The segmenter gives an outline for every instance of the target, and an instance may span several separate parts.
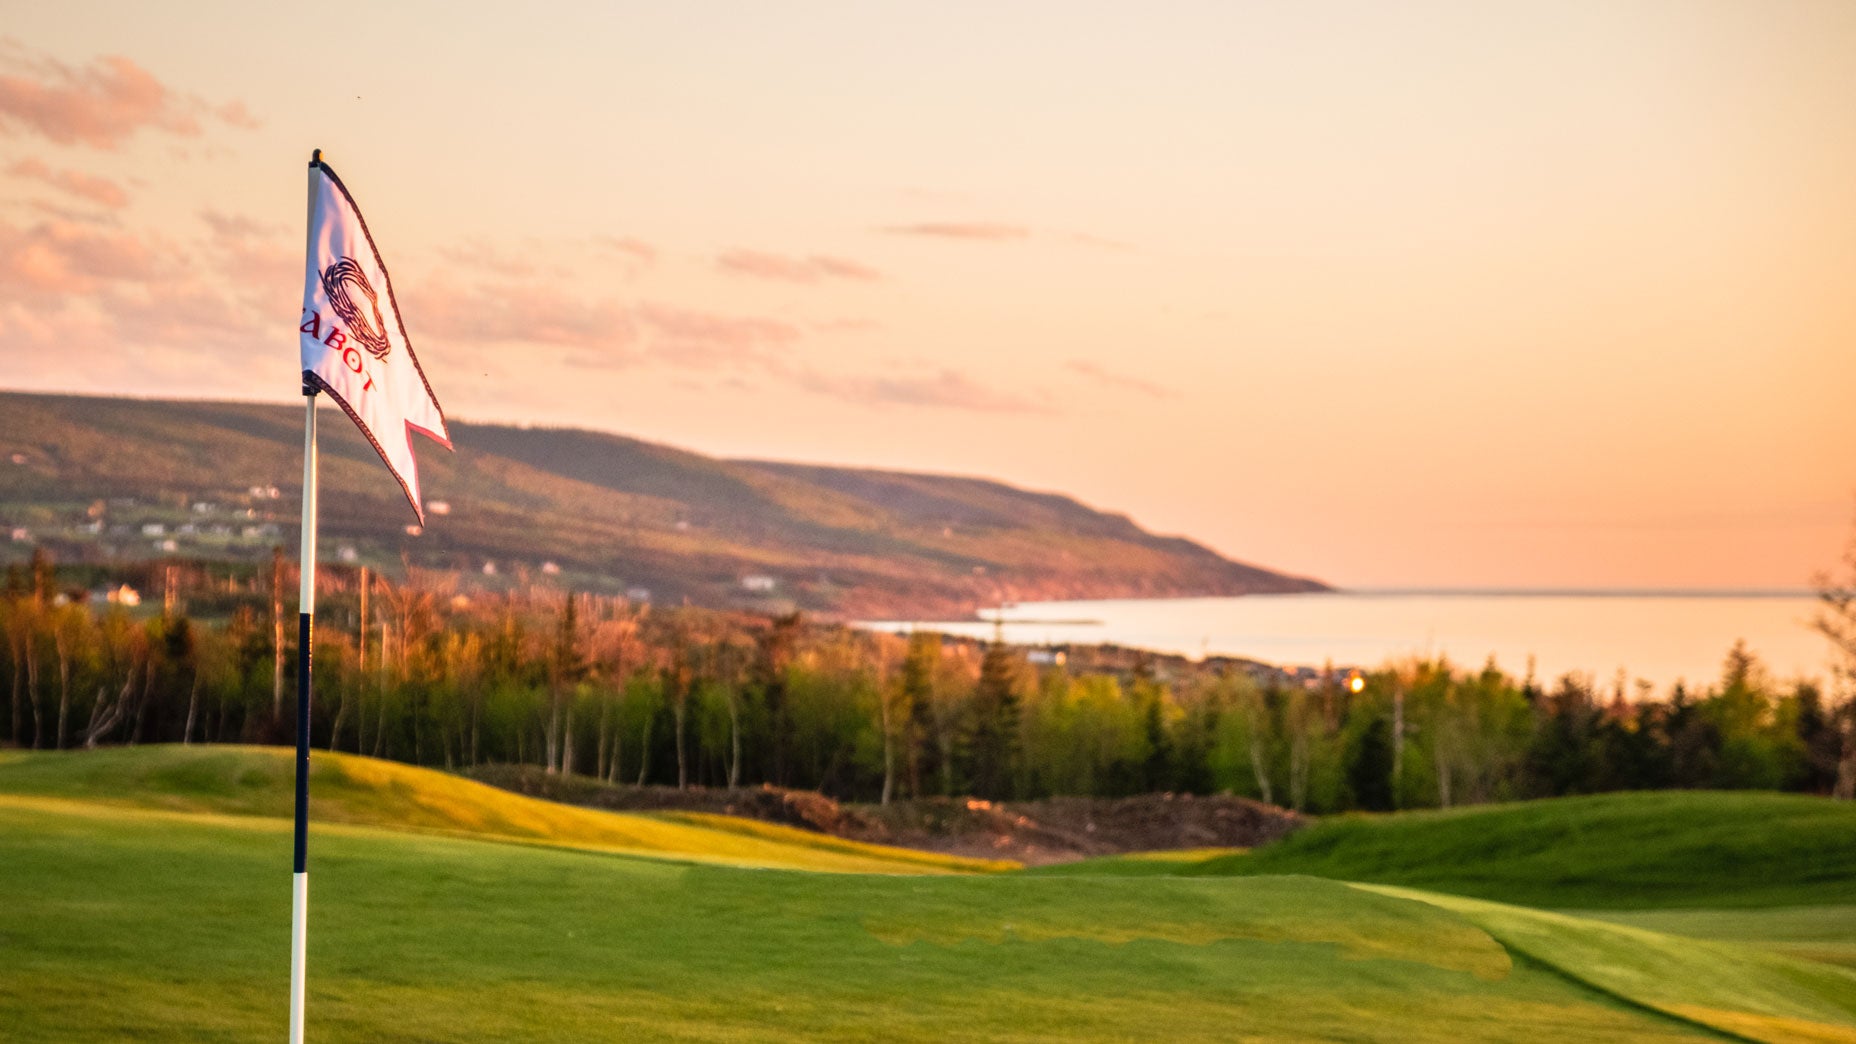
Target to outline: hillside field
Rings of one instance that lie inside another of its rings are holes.
[[[1446,894],[1293,875],[1116,876],[1105,863],[1065,875],[1035,874],[877,849],[808,845],[802,836],[549,806],[418,769],[318,756],[311,863],[310,1032],[315,1039],[400,1041],[555,1040],[1573,1040],[1856,1040],[1856,971],[1727,943],[1698,944],[1641,928]],[[0,1020],[8,1040],[232,1041],[282,1034],[288,973],[289,755],[270,749],[202,747],[0,756]],[[1154,864],[1189,868],[1207,860],[1196,854]]]
[[[1191,540],[1149,533],[1124,515],[1101,511],[1059,494],[1023,490],[982,478],[720,459],[618,435],[582,430],[449,422],[455,453],[422,444],[419,475],[432,512],[423,530],[403,528],[416,519],[367,442],[339,411],[325,404],[319,429],[321,535],[333,553],[328,561],[398,568],[402,558],[491,586],[552,574],[564,586],[658,602],[781,612],[793,609],[854,618],[955,619],[1004,600],[1209,595],[1325,590],[1325,584],[1230,560]],[[200,561],[257,562],[294,536],[299,512],[303,417],[301,406],[0,393],[0,531],[25,530],[29,539],[0,544],[0,562],[20,559],[40,545],[64,563],[120,563],[173,555]]]

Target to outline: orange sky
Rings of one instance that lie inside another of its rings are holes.
[[[548,5],[314,5],[10,4],[0,35],[0,386],[294,401],[305,159],[320,146],[368,214],[431,381],[452,417],[595,426],[719,454],[972,473],[1062,492],[1257,563],[1357,586],[1800,586],[1836,559],[1856,506],[1856,6],[1848,3],[1555,3]]]

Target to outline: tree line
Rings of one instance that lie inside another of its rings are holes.
[[[524,763],[621,784],[726,787],[772,784],[868,802],[956,794],[1001,799],[1153,792],[1234,793],[1310,812],[1433,807],[1625,789],[1757,787],[1851,796],[1856,789],[1856,586],[1824,583],[1821,628],[1845,657],[1835,694],[1808,682],[1775,682],[1742,645],[1730,650],[1716,684],[1655,695],[1646,684],[1569,675],[1548,683],[1429,660],[1303,681],[1257,665],[1085,647],[1031,657],[1004,642],[869,632],[802,619],[647,605],[530,585],[506,594],[460,591],[455,577],[408,568],[395,582],[364,569],[324,568],[315,635],[314,746],[454,770],[490,763]],[[11,686],[0,742],[39,750],[141,743],[283,743],[294,739],[293,571],[279,554],[267,571],[203,564],[151,563],[134,573],[151,604],[133,607],[85,594],[98,575],[61,573],[42,555],[8,570],[0,604],[0,667]]]

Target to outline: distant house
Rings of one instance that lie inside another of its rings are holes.
[[[765,575],[756,574],[743,577],[740,582],[743,589],[750,592],[761,593],[772,592],[777,586],[777,580],[773,577]]]
[[[141,526],[141,532],[144,537],[159,537],[165,535],[166,531],[166,526],[161,523],[146,523]]]
[[[652,593],[647,587],[633,586],[626,589],[625,596],[629,601],[647,603],[651,601]]]
[[[451,511],[452,507],[448,501],[440,500],[434,500],[426,503],[426,510],[433,515],[448,515]]]
[[[339,560],[345,563],[352,563],[358,561],[359,557],[358,551],[353,545],[343,545],[338,548],[337,556]]]
[[[550,560],[541,563],[540,569],[543,574],[551,576],[559,575],[561,571],[560,565]]]
[[[10,532],[10,537],[13,543],[24,543],[31,542],[32,536],[30,530],[24,527],[13,527]]]

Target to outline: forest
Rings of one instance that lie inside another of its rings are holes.
[[[1851,796],[1856,787],[1856,701],[1810,682],[1774,680],[1743,645],[1725,651],[1721,676],[1709,686],[1655,693],[1648,683],[1573,675],[1547,681],[1436,661],[1396,663],[1362,672],[1327,671],[1312,683],[1245,661],[1185,659],[1103,647],[1031,650],[922,633],[900,636],[786,616],[647,605],[533,583],[507,593],[462,592],[456,576],[407,566],[397,580],[347,565],[321,571],[315,627],[312,745],[452,770],[514,762],[626,784],[736,788],[769,784],[870,803],[946,794],[1006,800],[1062,795],[1120,796],[1144,792],[1235,793],[1311,813],[1451,806],[1592,792],[1673,788],[1770,789]],[[38,749],[165,743],[293,743],[296,575],[280,553],[269,568],[192,561],[62,569],[41,553],[8,569],[0,602],[0,665],[11,691],[0,742]],[[1822,630],[1842,652],[1853,653],[1849,591],[1825,584]]]

